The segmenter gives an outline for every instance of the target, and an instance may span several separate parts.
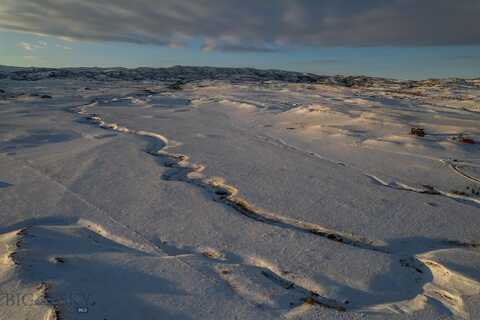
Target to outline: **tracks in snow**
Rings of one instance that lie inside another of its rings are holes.
[[[77,301],[74,306],[63,303],[62,296],[67,291],[81,287],[84,280],[78,278],[78,272],[84,271],[85,264],[89,265],[88,270],[93,278],[103,275],[106,268],[114,273],[115,265],[97,265],[93,262],[102,261],[102,256],[113,254],[123,257],[129,261],[157,261],[168,265],[167,259],[175,259],[203,276],[212,283],[230,288],[237,295],[254,307],[267,307],[276,315],[281,316],[292,309],[317,305],[340,311],[345,311],[343,304],[321,296],[319,292],[297,280],[293,273],[282,271],[267,261],[254,257],[242,257],[230,253],[224,254],[212,248],[198,247],[187,248],[164,242],[158,244],[158,254],[148,253],[131,245],[132,241],[113,234],[103,226],[88,220],[81,219],[77,221],[44,221],[0,234],[0,274],[5,282],[19,281],[15,292],[23,290],[29,293],[25,296],[41,308],[38,312],[45,315],[45,319],[56,320],[67,318],[69,314],[77,312],[71,308],[79,303],[88,303],[94,301]],[[126,269],[118,271],[129,281],[137,281],[140,276],[130,277],[136,272]],[[102,292],[101,283],[90,283],[91,289]],[[27,272],[30,276],[24,277]],[[17,308],[15,312],[22,311]]]
[[[162,165],[171,169],[162,177],[166,180],[182,181],[199,187],[209,192],[212,196],[213,200],[224,204],[232,208],[238,213],[253,220],[285,228],[297,230],[316,235],[343,244],[379,252],[388,253],[385,243],[381,241],[368,239],[350,234],[329,229],[317,224],[310,223],[290,218],[256,207],[252,204],[238,195],[238,190],[233,186],[226,184],[223,178],[215,177],[206,177],[202,172],[206,169],[204,165],[191,163],[187,155],[173,153],[168,151],[176,145],[171,143],[167,137],[158,133],[140,130],[133,130],[117,124],[107,122],[98,115],[89,113],[86,108],[96,106],[96,101],[79,108],[78,114],[86,117],[86,119],[102,128],[124,133],[133,134],[150,139],[151,143],[147,150],[148,153],[156,157],[161,161]]]
[[[424,185],[420,188],[411,186],[400,182],[393,182],[389,183],[374,175],[367,173],[360,169],[359,172],[377,183],[386,187],[392,188],[397,190],[415,192],[425,194],[444,196],[451,199],[464,201],[476,204],[480,204],[480,199],[461,194],[441,190],[429,185]],[[272,145],[281,147],[291,151],[297,152],[306,156],[311,157],[340,166],[355,168],[351,165],[324,157],[314,152],[304,150],[288,143],[281,139],[272,137],[268,135],[259,135],[254,138]],[[471,182],[480,184],[480,178],[475,177],[466,173],[461,170],[461,166],[464,165],[479,167],[479,165],[467,162],[449,161],[430,157],[414,155],[417,157],[434,161],[440,161],[445,163],[454,171],[458,174]],[[398,153],[405,155],[412,155],[407,153]]]
[[[480,165],[467,162],[451,161],[449,161],[448,164],[450,168],[458,174],[470,181],[476,183],[480,184],[480,178],[468,174],[463,171],[462,171],[461,167],[466,165],[467,166],[475,167],[480,169]]]
[[[90,122],[108,130],[140,136],[146,138],[151,142],[146,152],[158,158],[161,164],[169,169],[163,176],[164,180],[182,181],[206,190],[211,195],[213,200],[232,208],[238,213],[252,220],[280,227],[308,233],[345,245],[386,254],[394,257],[404,266],[410,268],[417,273],[428,273],[434,276],[438,273],[438,265],[428,260],[423,259],[421,255],[414,255],[407,258],[408,264],[402,264],[405,260],[405,256],[401,253],[396,253],[394,248],[379,240],[373,240],[326,228],[322,226],[286,217],[255,206],[239,196],[236,187],[226,184],[223,178],[215,177],[206,177],[203,173],[205,166],[200,164],[191,163],[187,155],[175,153],[168,151],[176,146],[166,137],[157,133],[140,130],[133,130],[115,123],[106,122],[101,116],[87,111],[89,107],[96,106],[96,101],[76,108],[75,112],[84,117]],[[285,275],[273,268],[259,263],[252,266],[260,269],[262,275],[273,282],[289,290],[293,288],[299,292],[310,295],[304,299],[306,304],[316,304],[341,311],[347,311],[346,306],[342,303],[322,297],[294,282]],[[440,302],[456,315],[465,316],[461,295],[457,295],[452,303],[451,294],[448,284],[442,283],[442,295],[436,295],[430,291],[428,285],[433,286],[427,279],[426,284],[419,296],[432,298]],[[374,176],[368,176],[381,185],[395,189],[437,195],[442,195],[453,198],[472,201],[471,198],[443,192],[432,187],[426,186],[422,189],[412,187],[399,183],[388,183]],[[405,307],[396,302],[382,306],[371,306],[368,310],[383,309],[401,309]],[[450,243],[443,248],[475,248],[477,245]],[[218,269],[223,279],[228,282],[235,283],[227,269]],[[206,256],[214,259],[218,258],[216,254],[206,254]],[[452,288],[453,292],[462,292],[457,288]],[[406,303],[415,304],[418,300],[412,301]],[[227,265],[234,263],[226,261]],[[447,271],[443,270],[443,275]]]
[[[472,205],[480,205],[480,198],[474,198],[469,196],[441,190],[429,185],[423,185],[421,188],[417,187],[410,186],[406,184],[398,182],[387,182],[380,178],[374,175],[366,174],[365,175],[374,181],[374,182],[386,187],[398,190],[413,192],[424,194],[435,195],[443,196],[455,200],[459,200],[469,202],[474,204]]]

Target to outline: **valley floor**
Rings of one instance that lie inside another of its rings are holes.
[[[480,88],[419,87],[404,91],[382,86],[351,88],[336,85],[206,81],[190,83],[175,91],[163,83],[150,81],[112,82],[69,80],[0,81],[4,93],[0,103],[0,319],[472,319],[480,319]],[[411,128],[422,128],[425,134],[411,135]]]

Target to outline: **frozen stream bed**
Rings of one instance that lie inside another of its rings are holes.
[[[408,88],[388,81],[354,86],[341,83],[290,83],[279,81],[247,81],[199,80],[176,86],[160,81],[105,81],[81,79],[43,79],[36,81],[0,80],[0,266],[1,314],[8,319],[441,319],[480,319],[480,178],[480,89],[478,81],[463,83],[422,83]]]

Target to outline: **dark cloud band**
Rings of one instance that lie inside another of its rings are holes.
[[[480,0],[324,0],[254,0],[102,0],[3,0],[0,4],[0,28],[4,29],[52,35],[81,40],[114,41],[179,46],[191,39],[203,39],[205,50],[237,51],[241,52],[260,51],[268,52],[284,46],[407,46],[480,44],[480,29],[477,24],[480,13]]]

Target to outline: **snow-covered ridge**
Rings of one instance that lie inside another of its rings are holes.
[[[13,80],[38,80],[51,78],[68,79],[120,80],[158,80],[163,81],[170,80],[183,81],[206,80],[231,80],[244,81],[273,80],[291,82],[315,82],[329,78],[327,77],[304,73],[275,70],[261,70],[249,68],[228,68],[206,67],[175,66],[167,68],[148,68],[144,67],[132,69],[124,68],[21,68],[17,68],[0,66],[0,78],[7,78]]]
[[[194,66],[176,66],[165,68],[156,68],[142,67],[133,69],[125,68],[99,68],[95,67],[87,68],[38,68],[34,67],[24,68],[20,67],[0,66],[0,79],[21,80],[27,80],[32,81],[46,79],[78,79],[107,80],[124,80],[128,81],[143,80],[174,81],[180,81],[185,82],[207,80],[227,80],[235,82],[248,81],[279,81],[295,83],[316,83],[333,84],[351,87],[368,87],[382,85],[393,85],[402,87],[459,85],[466,86],[480,86],[480,78],[474,79],[439,79],[415,81],[397,80],[363,76],[345,76],[341,75],[331,76],[280,70],[263,70],[251,68],[198,67]]]

